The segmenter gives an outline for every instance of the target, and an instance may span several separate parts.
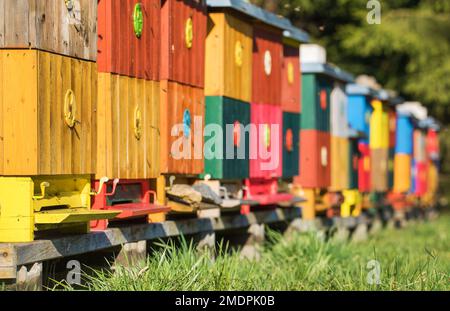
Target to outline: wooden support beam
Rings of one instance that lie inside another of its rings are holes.
[[[147,241],[142,241],[127,243],[123,245],[121,250],[115,260],[115,265],[120,265],[128,267],[128,266],[132,266],[146,259],[147,253]]]
[[[241,250],[241,258],[258,261],[261,257],[261,249],[265,239],[265,229],[264,224],[253,224],[247,229],[248,236]]]

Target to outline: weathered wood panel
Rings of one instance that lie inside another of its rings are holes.
[[[71,0],[72,6],[67,6],[65,0],[0,0],[0,48],[31,48],[43,50],[88,60],[96,60],[97,52],[97,0]]]
[[[185,84],[197,87],[204,87],[205,42],[207,29],[206,1],[188,0],[163,0],[161,7],[161,55],[160,80],[168,80]]]
[[[251,98],[252,65],[253,29],[251,25],[229,13],[210,13],[208,16],[208,34],[206,39],[205,82],[205,95],[210,96],[225,96],[247,102],[250,102]]]
[[[96,152],[96,107],[97,81],[96,64],[50,53],[33,50],[1,50],[0,55],[0,79],[1,83],[0,104],[2,111],[0,124],[1,134],[3,138],[0,142],[2,154],[1,174],[6,175],[81,174],[87,174],[94,173]]]
[[[350,154],[349,141],[347,138],[337,137],[332,135],[331,138],[331,181],[330,189],[333,191],[341,191],[349,188],[349,174],[350,170],[349,166],[350,162],[349,160]]]
[[[160,109],[161,157],[161,169],[162,173],[184,174],[193,175],[201,174],[204,168],[203,153],[203,134],[205,114],[204,93],[203,89],[180,84],[175,82],[161,81],[161,86],[160,101],[161,105]]]
[[[158,80],[159,76],[160,44],[160,0],[99,0],[98,5],[98,63],[99,71],[119,74],[149,80]],[[139,22],[142,17],[142,23]]]
[[[97,151],[97,164],[96,175],[98,179],[104,176],[111,178],[141,179],[150,178],[155,178],[160,174],[159,157],[160,134],[158,130],[159,126],[159,82],[150,81],[105,73],[99,73],[98,84],[98,103],[97,122],[98,128]]]

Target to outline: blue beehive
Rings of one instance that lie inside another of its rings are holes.
[[[395,153],[398,153],[412,155],[413,151],[413,123],[410,115],[402,114],[397,114],[397,123],[396,140]]]
[[[360,142],[367,144],[369,143],[370,131],[370,117],[372,113],[373,109],[371,105],[371,100],[376,95],[375,91],[368,87],[361,85],[355,84],[347,85],[346,91],[348,95],[348,119],[350,127],[355,130],[364,134],[364,138],[361,139]]]

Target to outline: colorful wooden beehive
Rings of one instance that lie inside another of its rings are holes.
[[[49,0],[45,1],[27,0],[2,0],[0,4],[0,48],[29,49],[37,49],[86,60],[95,61],[97,57],[97,0]]]
[[[242,180],[249,177],[249,153],[250,139],[249,134],[250,114],[250,106],[248,103],[226,97],[210,96],[206,98],[206,121],[207,129],[205,135],[205,174],[210,174],[213,179],[223,179],[227,180],[240,179]],[[208,133],[208,125],[217,127],[211,129]],[[216,139],[218,134],[219,140]]]
[[[98,0],[98,68],[99,72],[119,74],[126,76],[149,80],[158,80],[159,76],[160,58],[160,23],[161,13],[159,0]]]
[[[283,114],[283,178],[291,178],[299,175],[300,139],[300,128],[301,96],[300,91],[301,83],[300,60],[300,43],[309,42],[309,36],[299,29],[294,27],[289,27],[283,31],[283,45],[282,76],[281,103]]]
[[[96,41],[92,36],[95,27],[89,28],[96,21],[96,8],[94,1],[86,1],[80,9],[80,1],[66,5],[65,1],[48,1],[42,6],[34,1],[3,1],[1,14],[14,12],[15,18],[23,18],[22,32],[17,32],[17,23],[1,24],[2,47],[9,47],[0,51],[0,105],[2,112],[1,118],[0,169],[1,180],[0,203],[2,210],[0,217],[0,242],[28,242],[35,239],[35,234],[42,235],[44,231],[53,230],[60,232],[89,232],[89,220],[113,218],[119,212],[91,211],[91,196],[97,195],[97,191],[91,189],[91,175],[95,173],[96,157],[96,121],[97,65],[89,60],[95,59]],[[80,14],[78,22],[71,19],[75,13]],[[54,40],[55,35],[62,41]],[[51,41],[47,34],[53,35]],[[56,15],[54,9],[61,13]],[[23,46],[24,39],[28,43]]]
[[[162,2],[161,8],[161,33],[160,98],[160,132],[161,140],[160,157],[161,173],[165,174],[186,175],[197,175],[203,173],[204,166],[203,151],[203,138],[205,102],[204,96],[205,56],[205,44],[207,28],[206,2],[193,0],[170,0]]]
[[[376,92],[366,86],[358,84],[351,84],[346,86],[346,92],[348,95],[348,120],[351,129],[360,133],[362,137],[358,138],[358,148],[360,155],[358,163],[358,187],[360,192],[365,193],[369,192],[371,190],[370,185],[371,178],[370,173],[371,163],[369,142],[371,129],[370,126],[371,115],[373,110],[371,103],[372,99],[376,96]]]
[[[353,80],[352,76],[336,67],[326,63],[326,59],[315,56],[321,54],[317,52],[318,45],[301,45],[302,95],[301,131],[300,138],[301,143],[300,166],[300,173],[295,182],[306,188],[328,188],[331,184],[330,173],[331,175],[331,146],[330,123],[330,97],[334,87],[335,83],[346,83]],[[342,115],[342,107],[346,107],[341,105],[340,99],[345,98],[345,95],[342,89],[336,89],[335,96],[335,104],[341,108],[337,109],[335,117],[339,119],[338,115]],[[348,151],[344,150],[348,144],[343,143],[337,138],[335,146],[347,153]],[[337,135],[340,132],[345,132],[345,123],[342,129],[336,124]]]
[[[161,26],[161,11],[160,2],[155,0],[122,0],[116,1],[98,0],[98,103],[97,126],[98,131],[97,150],[96,186],[102,176],[107,176],[110,180],[95,198],[92,208],[100,210],[122,210],[115,220],[121,220],[139,218],[147,220],[163,219],[158,216],[165,208],[157,204],[156,196],[150,186],[151,181],[159,177],[161,172],[160,159],[160,93],[159,72],[160,68]],[[103,230],[109,225],[107,220],[91,222],[91,227],[97,230]]]

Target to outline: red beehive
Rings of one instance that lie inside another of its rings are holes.
[[[283,53],[282,40],[282,31],[275,28],[263,25],[254,25],[253,54],[252,87],[252,103],[260,104],[281,105],[281,73]]]
[[[295,182],[306,188],[325,188],[329,187],[331,183],[330,171],[331,159],[331,152],[330,148],[331,140],[329,133],[315,130],[301,130],[300,135],[301,146],[300,155],[300,175],[295,178]]]
[[[397,115],[395,109],[391,109],[388,113],[389,123],[389,148],[395,148],[396,142],[396,131]]]
[[[437,131],[432,129],[429,129],[427,133],[426,144],[427,153],[430,158],[434,160],[438,159],[439,157],[439,136]]]
[[[250,178],[265,178],[282,177],[282,172],[282,112],[280,107],[268,105],[251,104],[251,121],[252,127],[250,131]],[[278,130],[273,126],[278,125]]]
[[[172,81],[203,88],[204,83],[205,44],[207,28],[206,1],[200,0],[163,0],[161,7],[161,56],[160,79]]]
[[[368,144],[363,143],[359,143],[358,148],[361,155],[359,159],[358,168],[358,187],[360,192],[371,192],[371,168],[370,149]]]
[[[283,49],[282,77],[282,82],[281,103],[283,111],[288,112],[299,113],[301,112],[300,93],[301,78],[300,69],[299,47],[289,46],[291,45],[284,44]]]
[[[415,183],[415,193],[420,196],[425,195],[427,191],[428,170],[428,166],[426,162],[417,162],[415,165],[416,172]]]
[[[159,76],[160,56],[159,50],[160,46],[160,0],[98,0],[98,68],[99,72],[105,72],[117,74],[149,80],[158,80]]]

